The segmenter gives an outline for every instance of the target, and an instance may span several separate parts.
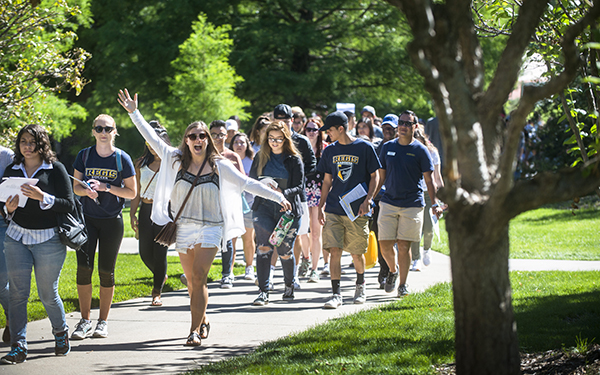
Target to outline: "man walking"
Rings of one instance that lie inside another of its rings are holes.
[[[414,112],[407,110],[401,114],[398,123],[398,138],[387,142],[383,145],[379,156],[382,167],[380,175],[382,183],[386,188],[381,199],[378,224],[379,228],[379,241],[381,252],[390,269],[385,284],[385,291],[390,294],[396,287],[399,276],[398,297],[402,297],[408,294],[406,282],[411,261],[410,244],[414,241],[420,241],[425,205],[423,191],[423,184],[427,184],[427,190],[432,202],[432,209],[437,217],[441,216],[442,210],[438,205],[432,175],[434,168],[429,152],[423,144],[414,138],[413,133],[417,126],[417,117]],[[396,263],[394,246],[396,242],[398,250],[398,267]]]
[[[318,214],[320,223],[324,224],[323,235],[323,249],[330,252],[330,267],[333,295],[330,300],[325,303],[324,308],[335,309],[343,304],[340,285],[341,273],[341,259],[343,251],[350,252],[357,275],[354,304],[362,304],[366,302],[366,294],[364,277],[365,267],[365,254],[367,250],[369,229],[369,221],[367,215],[370,211],[372,200],[379,182],[378,173],[380,164],[372,145],[364,140],[352,137],[347,133],[348,119],[344,112],[336,111],[326,117],[324,126],[319,130],[326,131],[333,143],[324,150],[317,168],[324,176]],[[359,199],[360,205],[354,222],[348,215],[340,203],[340,198],[353,189],[362,184],[367,192],[365,197]]]

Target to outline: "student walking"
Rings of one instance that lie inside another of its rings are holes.
[[[138,109],[136,94],[132,100],[127,90],[120,90],[117,100],[129,114],[132,121],[145,139],[161,158],[161,171],[158,178],[151,218],[157,225],[164,225],[172,221],[171,216],[181,216],[177,223],[176,248],[179,253],[182,266],[187,277],[190,297],[191,327],[185,345],[190,346],[200,346],[202,338],[208,338],[210,326],[206,316],[208,301],[207,276],[215,256],[223,241],[227,241],[244,233],[244,226],[241,195],[244,190],[280,203],[284,210],[290,209],[291,205],[282,194],[240,173],[228,160],[219,155],[205,123],[199,121],[189,125],[178,148],[171,147],[162,141],[144,119]],[[189,198],[186,203],[186,194]]]
[[[137,193],[137,188],[134,165],[129,155],[114,146],[114,142],[117,135],[116,123],[112,117],[102,113],[93,122],[92,133],[96,141],[94,145],[79,152],[74,163],[74,175],[73,190],[76,195],[80,196],[88,232],[88,241],[77,253],[77,288],[81,313],[81,318],[71,335],[71,339],[81,340],[92,335],[97,338],[104,338],[108,336],[108,325],[107,321],[113,298],[115,282],[114,270],[124,231],[122,213],[126,199],[134,199]],[[98,322],[93,332],[91,318],[92,288],[92,276],[97,247],[98,249],[98,273],[100,281],[100,309]]]
[[[66,256],[66,246],[60,242],[58,231],[58,214],[72,212],[75,206],[74,198],[67,172],[51,150],[49,138],[44,128],[38,125],[27,125],[20,130],[15,143],[14,162],[5,169],[4,177],[35,178],[39,181],[35,185],[23,184],[20,192],[28,199],[23,207],[19,207],[19,195],[12,196],[0,205],[10,222],[4,241],[4,248],[10,288],[9,319],[11,338],[11,351],[1,358],[2,362],[12,364],[25,362],[27,357],[27,345],[26,334],[28,317],[27,306],[30,291],[32,267],[35,274],[38,295],[48,315],[55,340],[55,355],[67,355],[70,350],[67,325],[63,303],[58,293],[59,278]]]
[[[7,344],[11,343],[9,320],[8,318],[9,310],[9,290],[8,277],[4,252],[4,242],[6,231],[8,227],[5,211],[0,210],[2,217],[0,220],[0,304],[3,308],[6,319],[6,326],[2,335],[2,341]],[[13,162],[14,152],[8,148],[0,146],[0,175],[3,175],[7,166]]]
[[[324,174],[321,198],[319,205],[319,221],[324,224],[323,235],[323,248],[330,253],[330,267],[333,295],[330,300],[325,303],[325,308],[337,309],[343,302],[340,285],[341,273],[341,259],[343,251],[350,252],[357,275],[354,303],[361,304],[366,302],[366,291],[364,278],[365,266],[365,259],[364,255],[367,251],[369,228],[367,215],[370,210],[379,179],[378,171],[380,164],[372,145],[364,140],[350,136],[347,132],[348,121],[346,116],[343,112],[337,111],[326,117],[325,124],[320,130],[326,132],[333,143],[323,150],[322,156],[317,169]],[[340,204],[340,197],[362,184],[367,193],[361,203],[354,221],[350,219]]]
[[[146,267],[153,273],[153,285],[151,306],[162,306],[161,294],[163,286],[167,278],[167,256],[168,248],[154,241],[155,236],[164,228],[152,222],[150,216],[152,211],[153,197],[156,189],[157,175],[160,171],[161,158],[146,142],[144,152],[135,162],[135,170],[137,178],[137,194],[130,204],[130,223],[138,238],[139,254]],[[154,129],[159,138],[167,144],[171,145],[166,129],[160,125],[158,121],[150,121],[149,125]]]

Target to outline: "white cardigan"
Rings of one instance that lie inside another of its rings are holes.
[[[223,235],[225,241],[235,238],[245,233],[241,195],[244,190],[267,199],[282,203],[285,199],[284,195],[273,190],[258,181],[248,177],[237,170],[229,160],[224,158],[215,160],[219,177],[219,195],[224,224]],[[154,130],[145,120],[138,109],[129,115],[141,134],[161,159],[160,171],[156,177],[157,183],[152,208],[151,220],[158,225],[164,225],[171,221],[168,209],[168,204],[181,163],[174,157],[181,152],[176,148],[168,145],[160,139]]]

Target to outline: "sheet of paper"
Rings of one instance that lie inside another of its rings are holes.
[[[359,184],[349,192],[340,197],[340,204],[346,214],[352,222],[355,221],[358,216],[358,208],[363,201],[362,199],[368,194],[363,185],[364,184]]]
[[[26,183],[32,185],[36,185],[39,179],[32,178],[14,177],[10,177],[7,179],[3,180],[0,186],[0,201],[5,203],[9,196],[19,195],[18,207],[24,208],[28,198],[22,194],[20,186]]]

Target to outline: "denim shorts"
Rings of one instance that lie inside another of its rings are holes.
[[[176,250],[180,253],[187,254],[188,249],[192,249],[197,245],[201,245],[201,247],[210,248],[215,247],[219,249],[221,248],[222,231],[222,226],[207,226],[196,224],[177,224],[176,245]]]

